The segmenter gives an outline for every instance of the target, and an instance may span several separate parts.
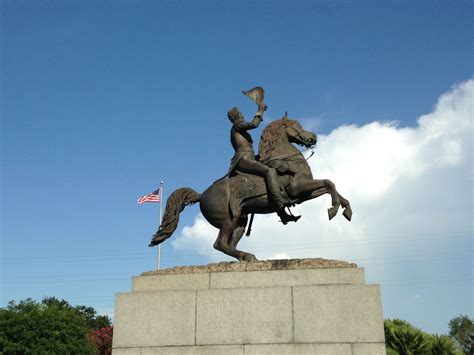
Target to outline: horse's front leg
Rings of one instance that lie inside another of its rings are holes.
[[[350,204],[350,202],[341,195],[338,192],[338,196],[341,202],[341,204],[344,209],[343,216],[349,221],[351,221],[352,215],[352,210]]]
[[[328,214],[330,221],[337,214],[338,210],[341,205],[341,201],[335,187],[334,183],[327,179],[322,180],[302,179],[294,179],[290,185],[288,191],[292,197],[298,198],[302,198],[305,200],[316,198],[326,193],[330,194],[332,202],[332,207],[328,209]]]

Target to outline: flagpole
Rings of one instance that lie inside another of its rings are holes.
[[[164,183],[162,180],[160,183],[160,201],[159,220],[159,227],[161,227],[162,219],[162,214],[163,196],[163,187]],[[160,270],[161,254],[161,244],[159,244],[158,247],[157,267],[158,270]]]

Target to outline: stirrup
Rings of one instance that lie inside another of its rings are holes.
[[[291,216],[295,218],[294,222],[295,220],[295,222],[301,218],[301,215],[296,216],[292,214],[292,213],[289,207],[287,207],[288,211]]]

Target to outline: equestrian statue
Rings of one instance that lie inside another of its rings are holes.
[[[344,209],[343,214],[347,220],[351,221],[352,213],[349,201],[338,193],[333,182],[327,179],[321,180],[313,179],[312,172],[302,152],[295,147],[292,143],[312,149],[316,145],[317,139],[316,134],[303,129],[298,121],[289,119],[286,113],[283,117],[268,124],[263,131],[259,143],[259,154],[255,155],[253,148],[253,141],[248,131],[258,127],[268,106],[263,103],[264,91],[260,86],[242,92],[258,104],[258,110],[252,121],[246,122],[240,110],[235,107],[229,110],[228,117],[232,124],[230,136],[235,153],[227,175],[216,181],[201,194],[190,188],[179,188],[169,196],[162,222],[158,230],[153,236],[149,246],[158,245],[170,237],[177,228],[180,214],[186,206],[199,202],[201,212],[208,222],[220,230],[214,245],[214,248],[241,261],[250,262],[258,261],[255,255],[237,249],[237,245],[243,236],[250,216],[250,222],[247,232],[249,236],[254,214],[277,213],[282,223],[295,222],[301,217],[285,212],[290,207],[315,198],[327,193],[331,196],[332,206],[327,210],[330,221],[337,213],[340,206]]]

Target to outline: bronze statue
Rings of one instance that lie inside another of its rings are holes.
[[[263,119],[263,114],[267,106],[261,103],[257,112],[251,122],[245,122],[244,118],[239,109],[235,107],[228,111],[228,117],[233,125],[231,129],[231,141],[235,154],[231,161],[231,165],[228,174],[229,177],[235,176],[238,173],[244,173],[256,175],[264,178],[267,188],[267,190],[276,206],[277,213],[280,217],[283,224],[286,224],[291,221],[295,222],[300,218],[285,213],[285,200],[289,200],[287,196],[286,199],[281,192],[285,190],[280,186],[276,169],[268,166],[256,160],[255,154],[253,148],[253,141],[250,135],[247,131],[258,127]],[[297,172],[286,171],[282,173],[291,173],[295,174]]]
[[[326,193],[331,195],[332,207],[328,209],[329,220],[335,216],[340,206],[344,208],[343,214],[350,222],[352,213],[349,201],[340,195],[330,180],[314,180],[309,166],[303,155],[292,143],[310,148],[316,144],[317,138],[314,133],[303,130],[298,121],[288,119],[287,114],[282,118],[267,125],[260,138],[258,162],[254,154],[251,138],[247,131],[258,126],[267,107],[263,102],[263,89],[258,87],[243,93],[255,100],[259,108],[252,122],[246,122],[238,109],[233,107],[227,115],[233,124],[231,131],[231,140],[235,153],[227,176],[216,181],[201,194],[189,188],[181,188],[174,191],[168,198],[162,224],[151,240],[150,246],[158,245],[170,237],[177,227],[180,213],[185,206],[199,202],[202,214],[213,226],[219,229],[219,234],[214,244],[214,248],[241,261],[258,261],[253,254],[237,250],[237,245],[244,233],[249,214],[260,214],[277,212],[284,224],[290,221],[297,221],[300,216],[287,215],[284,208],[289,207],[320,196]]]

